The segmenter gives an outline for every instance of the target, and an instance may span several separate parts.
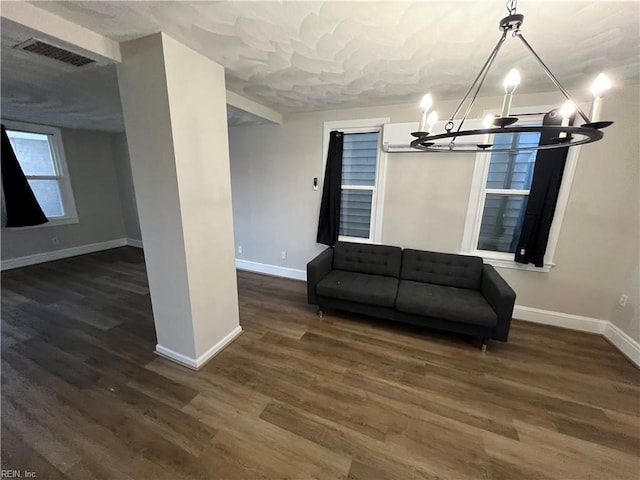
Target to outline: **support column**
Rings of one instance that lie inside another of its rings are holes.
[[[224,69],[216,63],[164,34],[160,33],[121,44],[122,63],[118,67],[118,78],[143,242],[157,338],[156,352],[189,367],[198,368],[240,334],[234,248]]]

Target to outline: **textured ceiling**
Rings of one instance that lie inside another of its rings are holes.
[[[228,89],[280,111],[295,111],[414,102],[428,89],[436,99],[454,98],[463,94],[499,37],[498,20],[505,14],[504,1],[403,2],[31,2],[38,6],[118,41],[127,40],[162,31],[222,64],[226,70]],[[524,34],[566,87],[583,89],[600,70],[606,71],[617,84],[638,84],[640,74],[639,35],[639,2],[545,2],[520,0],[519,11],[525,14]],[[533,59],[525,55],[522,45],[515,39],[509,38],[495,64],[483,91],[487,95],[501,94],[501,77],[512,67],[519,67],[523,76],[520,92],[548,91],[555,89]],[[113,81],[113,69],[104,68],[104,82]],[[87,70],[88,85],[101,83]],[[6,69],[3,56],[3,88]],[[104,112],[107,120],[116,112]]]

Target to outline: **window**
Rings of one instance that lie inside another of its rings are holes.
[[[371,239],[372,210],[375,191],[378,153],[379,132],[370,132],[368,133],[345,133],[344,136],[341,195],[340,224],[339,232],[340,236],[367,239]]]
[[[521,231],[535,164],[536,150],[506,153],[495,152],[490,155],[488,173],[483,194],[484,203],[477,245],[478,250],[491,251],[509,253],[515,253]],[[540,133],[516,133],[509,135],[500,135],[494,139],[494,144],[509,145],[513,147],[536,146],[539,141]]]
[[[579,152],[580,147],[572,147],[569,151],[561,188],[552,225],[543,269],[515,263],[514,256],[520,237],[535,165],[536,150],[505,153],[496,152],[480,153],[476,156],[476,163],[468,209],[462,248],[462,252],[484,257],[486,262],[501,267],[540,271],[549,271],[553,265],[553,258]],[[539,133],[517,133],[508,135],[500,135],[486,142],[516,146],[536,146],[539,141]],[[542,115],[531,115],[525,110],[515,114],[528,114],[528,125],[542,124]],[[535,112],[547,111],[554,107],[538,107]]]
[[[341,202],[339,240],[369,243],[377,243],[381,242],[382,202],[386,154],[381,150],[381,137],[382,125],[389,122],[389,118],[339,122],[325,122],[325,148],[323,162],[326,162],[327,147],[330,130],[338,130],[344,132]]]
[[[41,208],[49,220],[48,224],[77,223],[77,216],[62,145],[60,130],[56,128],[12,122],[4,122],[10,142],[22,169]]]

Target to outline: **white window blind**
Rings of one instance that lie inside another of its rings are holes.
[[[342,182],[340,219],[339,234],[344,237],[370,239],[372,235],[372,212],[374,208],[376,191],[376,180],[379,150],[379,132],[370,132],[366,133],[348,133],[344,134],[343,151]]]

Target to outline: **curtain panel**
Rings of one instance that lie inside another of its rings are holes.
[[[560,189],[568,151],[568,147],[546,150],[538,150],[536,158],[532,182],[520,237],[517,247],[515,257],[516,262],[525,264],[532,263],[537,267],[543,267],[545,254],[552,222]],[[544,115],[543,124],[555,126],[562,124],[562,117],[557,108]],[[542,134],[539,141],[539,145],[547,145],[557,141],[554,135]],[[574,116],[569,123],[573,124]]]
[[[1,165],[2,183],[7,220],[6,227],[19,227],[40,225],[49,221],[41,208],[25,176],[12,147],[4,125],[1,128],[2,141],[1,150]]]
[[[324,179],[322,199],[318,223],[317,242],[323,244],[330,246],[334,246],[338,239],[339,230],[341,192],[342,163],[343,155],[343,144],[344,136],[342,132],[336,131],[331,131],[330,136]]]

